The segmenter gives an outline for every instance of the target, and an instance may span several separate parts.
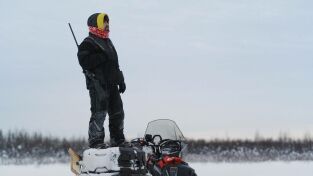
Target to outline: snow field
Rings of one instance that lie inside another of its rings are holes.
[[[193,163],[189,164],[196,170],[198,176],[298,176],[311,176],[313,171],[313,162],[263,162],[261,163]],[[19,176],[23,175],[28,176],[68,176],[75,175],[71,173],[69,165],[65,164],[53,164],[49,165],[0,165],[0,176]]]
[[[191,163],[190,165],[195,169],[198,176],[298,176],[296,175],[303,176],[311,176],[313,171],[313,162],[263,162],[261,163]]]

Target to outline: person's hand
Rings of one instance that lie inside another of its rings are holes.
[[[125,82],[123,82],[118,85],[119,87],[119,91],[120,93],[124,93],[126,89],[126,85]]]

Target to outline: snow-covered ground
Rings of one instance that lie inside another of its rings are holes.
[[[311,176],[313,171],[313,162],[264,162],[262,163],[191,163],[191,165],[197,172],[198,176],[297,176],[295,175],[304,176]],[[0,176],[19,176],[23,175],[28,176],[68,176],[73,175],[70,171],[69,166],[65,164],[56,164],[52,165],[25,165],[15,166],[17,165],[0,166]]]

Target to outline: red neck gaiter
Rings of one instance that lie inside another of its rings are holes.
[[[95,35],[100,38],[109,38],[109,31],[106,31],[99,29],[96,27],[89,26],[89,32]]]

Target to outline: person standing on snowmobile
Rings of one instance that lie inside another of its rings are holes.
[[[89,92],[91,103],[91,117],[89,123],[88,140],[90,148],[99,148],[104,146],[104,139],[105,135],[103,126],[107,112],[109,116],[109,126],[111,146],[118,146],[125,142],[124,131],[124,114],[123,105],[120,94],[125,92],[126,88],[123,74],[119,67],[118,56],[113,44],[109,37],[109,18],[107,14],[103,13],[95,13],[88,18],[89,36],[85,38],[83,42],[79,46],[77,55],[78,57],[79,63],[84,71],[86,79],[87,88]]]

